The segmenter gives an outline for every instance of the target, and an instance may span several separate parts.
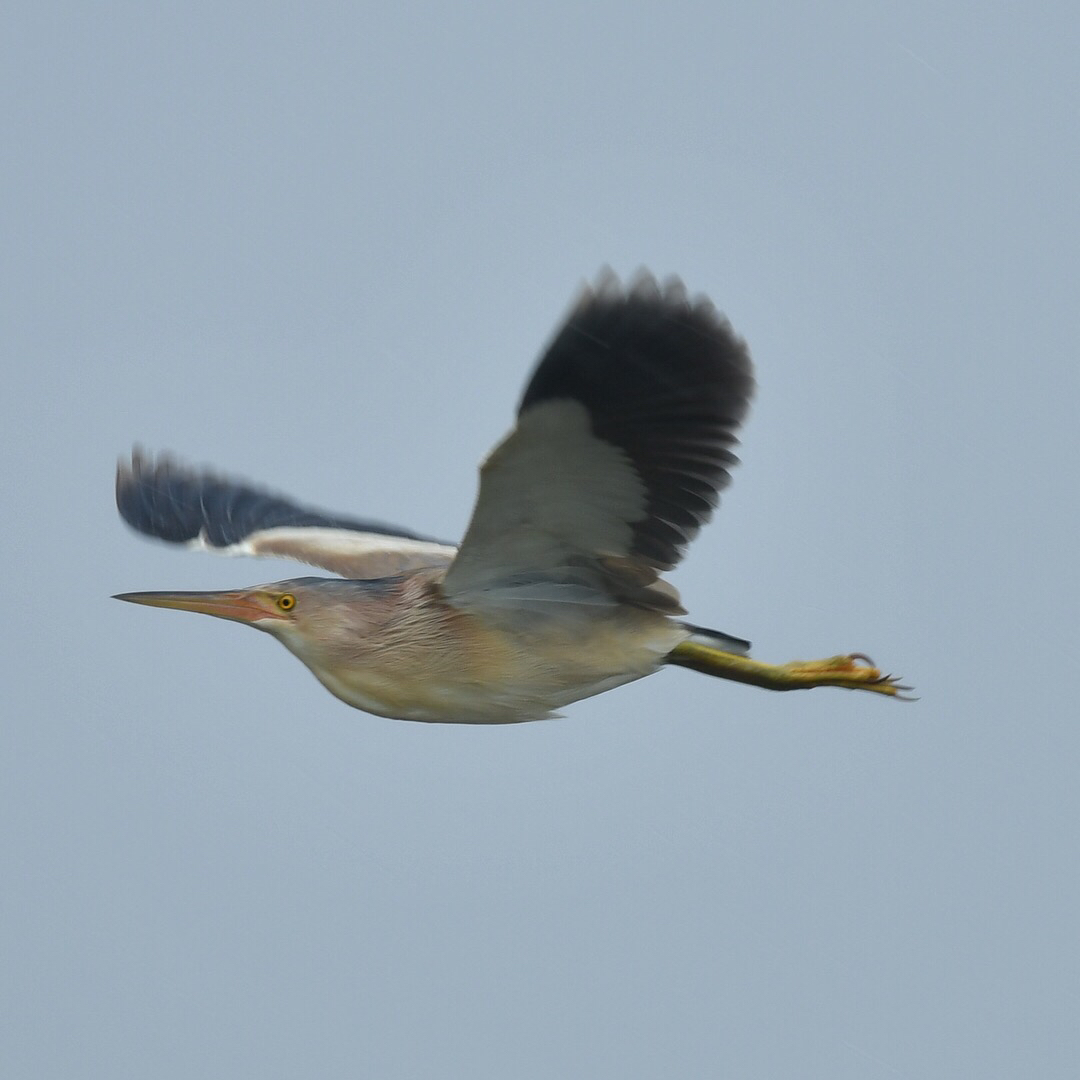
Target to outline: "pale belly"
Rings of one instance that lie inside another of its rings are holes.
[[[509,724],[549,718],[561,707],[656,672],[667,653],[688,635],[680,624],[651,612],[633,612],[630,617],[592,619],[570,625],[552,621],[510,632],[487,623],[471,627],[465,645],[448,658],[445,649],[416,645],[382,651],[366,663],[338,671],[320,670],[315,664],[308,664],[327,690],[350,705],[378,716],[424,722],[472,724]]]

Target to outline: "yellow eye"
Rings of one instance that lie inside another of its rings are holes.
[[[277,600],[277,607],[283,611],[289,611],[296,606],[296,598],[291,594],[282,594]]]

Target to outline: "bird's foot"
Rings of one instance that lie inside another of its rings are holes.
[[[852,653],[815,661],[798,661],[778,666],[778,682],[784,683],[782,689],[798,689],[822,686],[833,686],[855,690],[865,690],[905,700],[916,700],[907,694],[912,688],[899,682],[899,677],[881,672],[869,657],[860,653]]]
[[[677,646],[666,659],[670,662],[710,675],[778,691],[805,689],[822,686],[832,686],[855,690],[865,690],[904,700],[915,700],[906,693],[912,689],[900,683],[897,677],[882,673],[867,656],[858,652],[815,661],[798,661],[785,664],[771,664],[689,640]]]

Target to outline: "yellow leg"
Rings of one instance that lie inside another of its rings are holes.
[[[779,665],[766,663],[693,642],[684,642],[668,655],[666,661],[710,675],[781,691],[827,686],[864,690],[908,700],[903,692],[911,689],[898,683],[896,677],[881,673],[864,654],[854,653],[816,661],[799,661]]]

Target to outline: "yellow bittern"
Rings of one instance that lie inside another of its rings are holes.
[[[859,653],[773,666],[749,658],[749,642],[683,621],[678,593],[659,576],[676,565],[701,526],[709,520],[736,459],[732,450],[755,384],[748,349],[706,299],[690,299],[677,279],[660,284],[643,272],[626,289],[609,273],[584,291],[542,356],[520,402],[516,426],[484,462],[473,516],[459,548],[403,530],[318,512],[252,487],[135,454],[117,470],[116,496],[120,514],[136,530],[163,540],[227,554],[291,557],[350,579],[307,577],[227,592],[126,593],[119,600],[209,614],[251,625],[278,638],[335,695],[352,706],[386,717],[444,723],[512,723],[546,718],[562,706],[675,665],[776,690],[833,686],[899,696],[905,689]]]

